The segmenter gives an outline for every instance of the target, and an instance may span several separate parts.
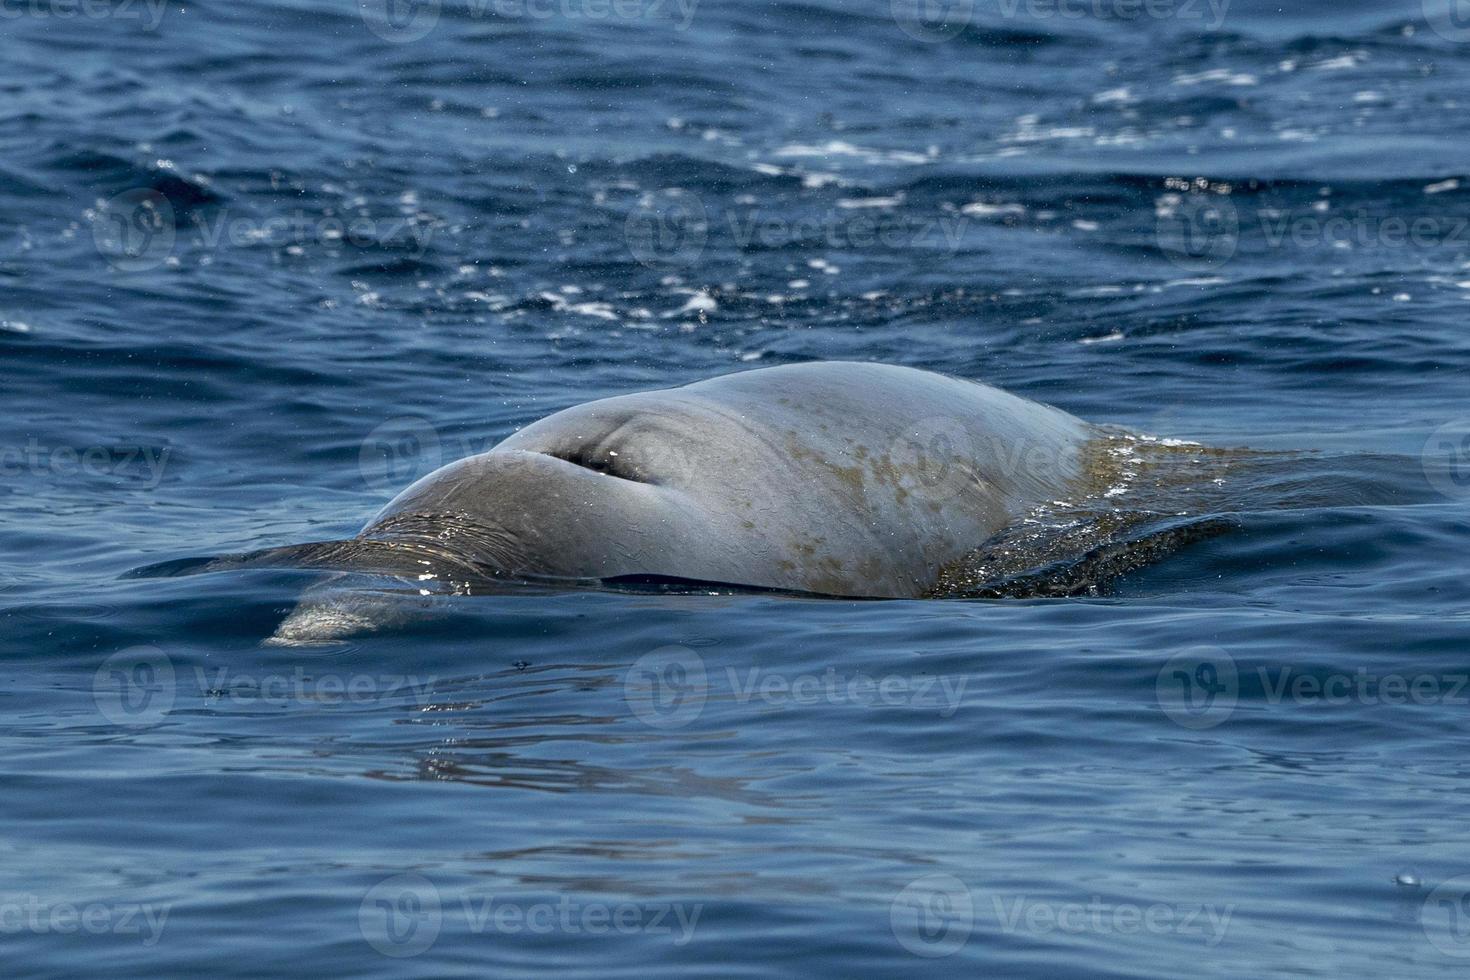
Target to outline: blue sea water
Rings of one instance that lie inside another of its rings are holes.
[[[899,976],[1462,976],[1470,959],[1470,518],[1470,164],[1470,23],[1446,0],[1221,1],[451,0],[282,0],[28,0],[0,5],[0,706],[0,949],[7,976]],[[1211,445],[1320,451],[1287,508],[1244,493],[1221,510],[1240,525],[1082,598],[851,603],[772,596],[566,593],[430,598],[427,616],[329,648],[261,646],[314,575],[266,570],[179,579],[120,579],[145,562],[349,535],[411,479],[566,405],[753,367],[832,357],[908,364],[986,381],[1090,418]]]

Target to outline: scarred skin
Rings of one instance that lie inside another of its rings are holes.
[[[403,491],[361,533],[367,539],[434,538],[507,575],[578,579],[656,576],[854,597],[915,597],[932,588],[943,565],[962,556],[1035,505],[1067,495],[1079,479],[1079,450],[1094,430],[1069,414],[987,386],[910,368],[855,362],[815,362],[747,371],[676,388],[608,398],[561,411],[522,429],[487,452],[444,466]]]

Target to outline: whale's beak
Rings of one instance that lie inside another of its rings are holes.
[[[425,603],[417,597],[350,587],[341,580],[360,576],[338,575],[308,589],[271,636],[262,641],[264,646],[291,647],[341,645],[348,638],[409,622],[422,612]]]

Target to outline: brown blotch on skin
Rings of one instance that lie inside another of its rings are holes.
[[[787,450],[795,461],[813,461],[825,467],[844,485],[860,496],[865,493],[864,476],[862,466],[842,466],[814,452],[802,442],[796,432],[790,430],[787,434]]]

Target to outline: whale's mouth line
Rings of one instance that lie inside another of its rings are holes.
[[[248,569],[293,569],[378,574],[411,580],[492,580],[518,577],[510,570],[525,566],[522,549],[513,535],[461,513],[411,512],[393,515],[366,528],[355,538],[309,542],[242,553],[183,558],[151,564],[124,572],[123,578],[159,578]]]

